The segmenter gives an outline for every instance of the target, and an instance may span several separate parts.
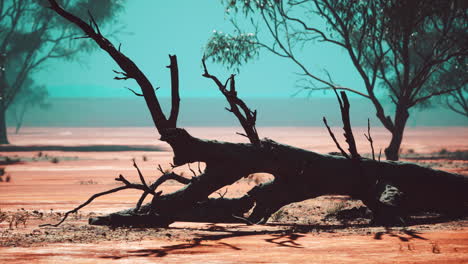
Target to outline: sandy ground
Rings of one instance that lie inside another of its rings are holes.
[[[71,209],[87,199],[90,195],[118,186],[114,180],[120,173],[130,180],[137,180],[137,175],[130,161],[135,158],[147,179],[153,181],[161,174],[155,169],[159,163],[166,169],[172,157],[169,147],[157,140],[158,136],[153,128],[25,128],[21,134],[10,136],[11,143],[17,145],[107,145],[158,146],[168,151],[149,152],[137,151],[115,152],[0,152],[0,156],[19,157],[23,162],[6,166],[4,180],[8,175],[11,182],[0,182],[0,208],[7,218],[0,225],[0,263],[105,263],[109,262],[130,263],[280,263],[468,263],[468,221],[461,219],[437,224],[419,223],[405,229],[397,228],[386,230],[381,227],[369,227],[367,219],[354,220],[350,223],[326,216],[340,209],[360,207],[357,202],[347,200],[342,197],[323,197],[288,206],[272,219],[271,224],[266,226],[216,225],[205,223],[175,223],[168,229],[113,229],[88,226],[85,221],[90,214],[104,214],[134,206],[140,193],[136,191],[126,191],[99,198],[59,228],[39,228],[38,224],[58,221],[61,213]],[[468,150],[468,128],[408,128],[402,152],[414,157],[429,156],[443,149],[449,151]],[[323,153],[337,150],[324,128],[258,128],[261,135],[283,143]],[[188,128],[191,133],[202,138],[241,142],[244,138],[234,135],[238,128]],[[416,160],[430,167],[441,168],[468,175],[468,162],[464,160]],[[268,175],[260,175],[251,179],[245,179],[227,188],[227,196],[240,196],[256,184],[268,179]],[[383,128],[375,128],[371,131],[377,149],[384,148],[389,136]],[[366,153],[371,151],[363,135],[367,128],[355,128],[359,152]],[[20,222],[10,230],[8,221],[15,215],[26,215],[26,225]],[[170,192],[182,186],[168,181],[161,190]],[[178,169],[190,177],[190,171],[186,167]],[[335,134],[341,135],[340,128],[335,128]]]

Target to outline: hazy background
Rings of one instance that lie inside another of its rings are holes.
[[[86,127],[153,126],[152,121],[143,99],[134,97],[99,97],[89,98],[71,97],[69,98],[53,98],[49,109],[45,110],[37,108],[26,116],[24,122],[25,126]],[[332,126],[341,126],[341,118],[338,104],[335,98],[330,97],[324,98],[293,98],[285,97],[283,98],[247,98],[246,102],[254,109],[258,109],[258,126],[323,126],[322,117],[326,116]],[[224,108],[228,106],[223,98],[215,98],[189,97],[182,98],[179,119],[179,126],[238,126],[238,121],[232,113],[227,112]],[[467,126],[467,118],[442,108],[431,108],[429,109],[412,111],[409,121],[407,126]],[[367,99],[353,98],[351,102],[351,117],[353,126],[366,126],[368,116],[373,127],[381,126],[381,124],[375,117],[372,104]],[[169,98],[163,98],[162,103],[166,110],[170,110]]]
[[[165,66],[169,64],[168,54],[177,54],[179,62],[180,82],[182,100],[180,118],[180,126],[227,126],[238,125],[233,115],[224,110],[226,103],[211,81],[202,77],[201,59],[204,45],[214,30],[231,32],[232,27],[225,17],[223,8],[219,0],[209,0],[199,1],[185,0],[163,1],[142,0],[128,2],[126,9],[120,16],[120,24],[126,28],[112,40],[115,45],[122,44],[122,51],[135,61],[156,87],[162,87],[156,92],[168,109],[167,102],[170,90],[169,71]],[[24,126],[152,126],[143,98],[136,97],[124,87],[138,88],[134,81],[115,81],[113,70],[119,68],[103,51],[97,50],[84,56],[78,61],[53,61],[33,77],[37,82],[46,85],[50,94],[50,108],[46,110],[36,108],[31,110],[24,119]],[[333,93],[314,92],[309,96],[304,92],[292,97],[298,90],[296,68],[291,62],[265,52],[263,52],[258,60],[242,68],[236,80],[240,97],[245,99],[251,108],[259,110],[258,126],[322,126],[322,115],[339,125],[339,109]],[[362,81],[343,50],[324,44],[318,43],[314,50],[307,49],[301,56],[306,65],[311,66],[319,73],[325,69],[329,71],[335,83],[363,91]],[[468,126],[467,118],[446,110],[442,107],[437,107],[427,110],[412,110],[408,126]],[[371,118],[372,126],[382,126],[375,118],[375,110],[368,101],[349,93],[351,104],[351,113],[354,125],[361,126],[366,124],[367,118]],[[209,62],[209,70],[221,79],[227,78],[229,73],[220,66]],[[9,124],[14,126],[10,113]],[[386,98],[385,91],[379,95]],[[391,109],[389,103],[385,109]],[[85,39],[75,41],[90,41]]]

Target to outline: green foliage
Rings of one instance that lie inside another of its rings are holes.
[[[468,106],[466,98],[466,84],[468,80],[468,73],[466,69],[467,46],[468,2],[461,0],[280,0],[221,0],[230,16],[234,26],[238,32],[242,32],[237,23],[237,17],[250,21],[256,35],[263,36],[255,39],[254,47],[265,49],[280,57],[290,59],[302,73],[300,81],[304,88],[310,91],[336,89],[352,92],[371,100],[375,108],[377,117],[386,129],[392,133],[392,139],[385,152],[388,159],[398,159],[398,152],[411,107],[428,107],[433,99],[448,96],[448,108],[468,116]],[[314,69],[309,68],[298,53],[318,41],[341,47],[348,55],[350,60],[363,81],[364,90],[334,84],[331,75],[316,74]],[[231,58],[232,54],[223,54],[221,46],[213,52],[219,56],[214,60],[224,64],[241,66],[238,61]],[[376,91],[379,87],[388,94],[394,106],[385,109]],[[235,56],[241,58],[248,49],[239,49]],[[218,42],[225,46],[232,43],[228,41]],[[316,18],[321,18],[325,25],[316,22]],[[452,103],[457,103],[460,107],[454,107]],[[258,31],[260,25],[263,32]],[[246,56],[247,60],[253,57]]]
[[[252,33],[232,35],[214,30],[212,35],[205,47],[205,57],[210,59],[214,62],[227,66],[225,67],[239,71],[239,67],[258,56],[259,48],[257,44],[256,35]]]
[[[467,52],[466,47],[468,16],[468,2],[459,0],[331,0],[221,0],[231,18],[236,29],[240,32],[235,20],[240,15],[250,21],[255,30],[260,23],[269,36],[255,39],[248,48],[264,48],[281,57],[289,58],[296,63],[312,83],[312,90],[316,82],[329,86],[330,82],[316,75],[301,62],[301,58],[295,55],[298,46],[302,49],[308,44],[318,41],[326,42],[340,46],[346,50],[365,84],[367,98],[375,97],[373,88],[382,87],[387,91],[395,104],[402,104],[408,109],[415,106],[422,107],[429,106],[432,98],[442,95],[452,95],[451,90],[463,89],[467,82],[466,59]],[[230,58],[230,54],[223,54],[218,47],[216,61],[226,65],[240,64]],[[381,112],[379,117],[389,128],[393,126],[383,111],[377,110]],[[315,17],[320,17],[327,25],[322,28],[316,27]],[[235,57],[243,57],[247,49],[239,49]],[[381,106],[377,99],[371,99],[379,110]],[[218,43],[225,45],[230,42],[226,41]],[[457,93],[457,103],[461,96]],[[254,58],[246,55],[247,59]]]
[[[241,12],[245,15],[248,15],[260,10],[271,8],[278,4],[281,0],[221,0],[221,1],[226,7],[228,11],[233,11],[236,13]]]

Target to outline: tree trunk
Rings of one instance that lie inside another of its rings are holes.
[[[405,130],[406,123],[409,117],[408,109],[404,106],[398,105],[396,110],[395,117],[395,124],[391,132],[392,136],[389,146],[384,150],[387,160],[397,161],[399,158],[400,147],[403,139],[404,130]]]
[[[2,106],[0,106],[0,144],[9,144],[8,138],[7,135],[7,131],[6,116],[6,112],[4,107]],[[1,100],[0,102],[1,104]]]
[[[6,112],[6,93],[7,83],[6,79],[5,70],[6,55],[4,52],[0,52],[0,144],[9,144],[7,136]]]
[[[468,177],[423,167],[414,164],[389,161],[384,163],[363,158],[359,163],[339,156],[324,155],[284,145],[268,140],[262,140],[260,146],[201,140],[191,137],[184,129],[176,129],[168,134],[168,138],[163,138],[174,148],[174,165],[198,161],[207,162],[205,173],[192,179],[186,187],[172,193],[155,197],[151,203],[145,206],[143,212],[152,218],[132,215],[132,209],[102,217],[89,219],[91,224],[122,225],[127,222],[135,224],[152,219],[145,224],[153,226],[166,226],[175,221],[193,221],[238,222],[252,207],[254,212],[244,220],[253,223],[264,223],[276,211],[286,205],[327,194],[348,195],[356,199],[360,199],[374,212],[376,220],[393,222],[415,211],[433,210],[438,211],[459,210],[466,207],[468,200]],[[209,195],[221,188],[256,172],[270,173],[275,177],[272,181],[253,188],[245,196],[234,199],[208,199]]]

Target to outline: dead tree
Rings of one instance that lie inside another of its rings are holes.
[[[458,212],[465,209],[468,198],[468,178],[461,175],[431,169],[408,163],[386,161],[382,162],[361,157],[358,153],[354,141],[349,120],[349,105],[346,96],[342,94],[340,105],[343,118],[346,140],[348,142],[350,154],[341,149],[344,157],[321,154],[281,144],[268,139],[260,139],[255,126],[256,120],[256,111],[252,111],[237,95],[234,74],[223,82],[209,72],[204,60],[203,65],[204,69],[203,76],[213,81],[229,104],[228,110],[236,116],[244,130],[241,134],[249,139],[250,143],[233,143],[199,139],[192,136],[185,129],[177,127],[177,121],[180,104],[177,59],[175,55],[170,55],[170,69],[172,85],[172,107],[168,118],[164,115],[153,86],[133,61],[126,56],[101,34],[98,26],[92,18],[89,24],[65,10],[54,0],[49,0],[50,8],[58,14],[83,30],[85,37],[90,39],[111,56],[120,68],[118,80],[134,79],[141,88],[141,93],[133,92],[145,100],[155,125],[161,136],[160,140],[167,142],[174,152],[173,163],[174,167],[196,162],[204,162],[207,166],[198,176],[188,179],[174,173],[167,173],[154,183],[148,185],[135,163],[135,167],[140,175],[140,184],[130,183],[122,176],[116,179],[125,185],[96,195],[67,214],[75,212],[99,196],[125,189],[132,188],[142,190],[143,193],[135,208],[111,214],[107,216],[89,219],[91,224],[165,227],[176,221],[232,222],[265,223],[272,214],[285,205],[328,194],[348,195],[356,199],[360,199],[374,212],[376,219],[385,221],[399,218],[413,211],[433,209]],[[261,172],[274,175],[274,180],[255,187],[241,197],[231,199],[223,198],[207,198],[210,194],[251,174]],[[177,180],[186,186],[172,193],[163,194],[156,189],[166,180]],[[141,204],[148,194],[154,195],[152,201],[145,205]],[[244,216],[250,209],[254,209],[249,216]]]

